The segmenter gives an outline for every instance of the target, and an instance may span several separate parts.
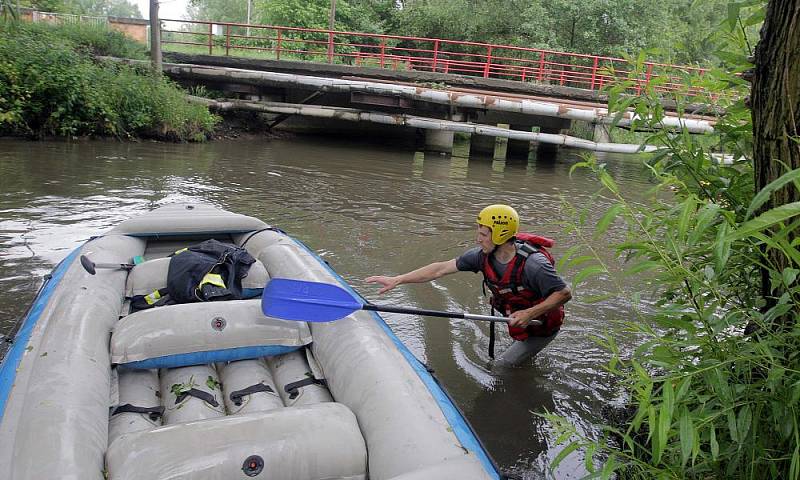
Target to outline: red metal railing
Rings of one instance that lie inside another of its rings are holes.
[[[634,67],[626,59],[555,51],[513,46],[417,37],[249,24],[165,19],[161,21],[181,24],[181,30],[162,29],[162,43],[201,48],[209,54],[240,52],[246,55],[278,59],[317,61],[394,69],[428,71],[551,84],[597,90],[612,82],[629,80],[629,90],[638,93],[651,83],[659,92],[682,92],[690,96],[704,93],[701,88],[689,86],[691,77],[701,76],[707,71],[700,68],[645,62],[642,71],[633,73]]]

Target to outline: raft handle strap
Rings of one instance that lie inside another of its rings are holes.
[[[239,245],[242,248],[244,248],[251,238],[260,233],[267,231],[273,231],[284,235],[287,233],[282,230],[276,227],[271,226],[263,228],[252,233]]]
[[[178,395],[176,397],[175,403],[176,405],[180,403],[188,396],[192,396],[199,399],[204,401],[210,405],[218,408],[219,404],[213,395],[209,393],[195,388],[190,389],[182,392]]]
[[[269,386],[260,382],[250,386],[230,393],[229,398],[236,406],[240,406],[243,402],[243,397],[251,394],[260,392],[275,393],[275,391]]]
[[[299,388],[315,384],[323,386],[327,388],[327,381],[324,379],[319,379],[312,377],[310,377],[305,379],[290,383],[285,385],[284,390],[288,395],[290,399],[296,398],[299,394]]]
[[[119,405],[112,409],[111,416],[123,413],[129,413],[148,414],[150,420],[155,421],[162,417],[165,409],[163,406],[149,407],[141,407],[128,404]]]

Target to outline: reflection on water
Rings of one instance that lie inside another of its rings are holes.
[[[0,331],[8,333],[34,296],[43,275],[74,248],[122,220],[158,206],[179,201],[202,201],[239,213],[255,216],[284,229],[317,250],[341,275],[370,300],[388,304],[444,310],[487,312],[479,275],[460,273],[429,284],[402,286],[381,298],[362,280],[369,275],[401,273],[433,261],[453,258],[474,244],[474,215],[489,203],[509,203],[518,208],[524,229],[557,239],[556,256],[572,245],[573,239],[559,234],[565,199],[599,217],[611,202],[592,196],[598,186],[581,170],[569,176],[569,168],[580,159],[576,152],[564,151],[559,156],[505,161],[415,152],[390,145],[365,145],[348,141],[306,137],[292,140],[255,141],[191,145],[146,143],[82,142],[78,143],[1,141],[0,153]],[[606,357],[589,338],[603,332],[609,318],[626,316],[627,306],[614,304],[587,305],[580,298],[602,288],[599,284],[582,285],[567,309],[567,322],[558,338],[529,367],[493,372],[488,356],[488,325],[476,322],[386,314],[387,323],[418,357],[435,371],[502,468],[527,477],[577,478],[583,473],[580,455],[574,455],[553,475],[545,468],[556,453],[552,433],[534,412],[552,411],[569,417],[584,431],[593,434],[601,407],[614,400],[615,390],[600,367]],[[646,184],[645,174],[635,158],[607,155],[603,158],[624,189],[641,192]],[[498,332],[498,353],[511,342],[503,331]],[[601,244],[596,247],[613,263],[615,254]]]

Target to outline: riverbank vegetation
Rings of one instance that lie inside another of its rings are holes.
[[[719,56],[728,59],[727,71],[711,71],[706,80],[727,111],[712,135],[701,142],[688,133],[656,131],[643,142],[661,146],[662,150],[645,161],[654,182],[646,202],[631,202],[601,163],[591,156],[575,167],[591,169],[602,186],[596,195],[612,204],[601,219],[589,219],[586,211],[566,205],[572,221],[566,227],[581,243],[562,256],[562,268],[573,268],[577,298],[583,278],[603,276],[610,290],[594,300],[630,303],[634,317],[619,320],[599,342],[612,354],[606,369],[616,378],[626,405],[612,415],[600,438],[585,438],[564,418],[548,416],[565,446],[553,463],[553,469],[570,453],[582,450],[593,478],[671,479],[799,479],[800,475],[800,240],[800,102],[797,82],[786,81],[797,74],[798,31],[779,31],[799,19],[796,4],[774,2],[768,11],[763,1],[731,3],[730,18],[718,33]],[[613,111],[631,107],[640,115],[638,127],[647,132],[664,112],[652,86],[641,99],[620,98],[621,84],[609,90]],[[605,264],[592,248],[614,221],[626,227],[627,239],[615,245],[624,262],[620,265]],[[761,23],[766,16],[768,23],[762,31],[760,50],[753,51],[742,28]],[[614,287],[620,274],[645,277],[641,290],[633,292]],[[640,338],[640,345],[633,352],[620,350],[615,338]],[[752,101],[747,78],[753,78],[748,56],[755,54],[756,67]],[[721,162],[711,153],[729,153],[732,163]],[[763,122],[773,122],[781,133],[769,134]],[[759,84],[772,86],[758,97]]]
[[[120,138],[140,137],[182,141],[201,141],[210,134],[217,120],[205,107],[188,103],[183,90],[169,80],[123,64],[98,60],[95,56],[102,55],[146,60],[145,47],[103,26],[81,25],[54,26],[7,20],[0,21],[0,135],[17,135],[35,138],[49,137],[110,136]]]

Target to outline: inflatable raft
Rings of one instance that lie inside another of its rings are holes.
[[[262,313],[257,296],[270,277],[348,285],[304,244],[255,218],[226,212],[206,205],[170,205],[129,220],[76,249],[55,268],[32,305],[0,369],[0,478],[17,479],[279,479],[499,479],[498,471],[454,404],[428,371],[395,336],[377,313],[361,311],[330,323],[309,323],[269,318]],[[165,287],[171,252],[211,238],[242,247],[255,259],[241,285],[249,299],[175,304],[140,310],[131,310],[130,299]],[[99,265],[112,263],[120,268],[99,268],[93,276],[78,261],[83,254]]]

